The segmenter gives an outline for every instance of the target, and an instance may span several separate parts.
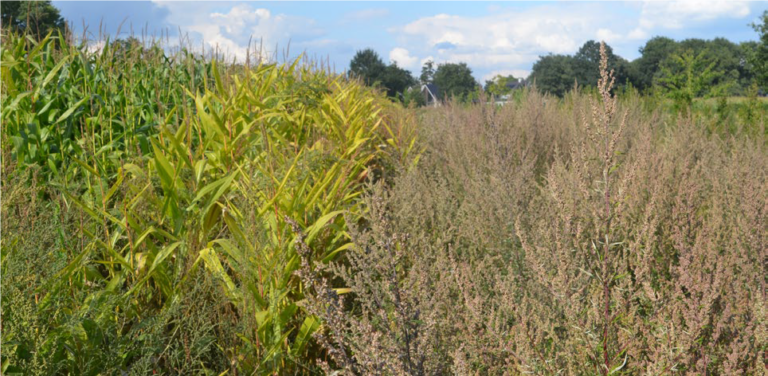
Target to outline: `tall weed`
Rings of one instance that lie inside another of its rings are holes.
[[[347,254],[350,266],[330,265],[338,281],[307,270],[302,273],[315,296],[306,303],[327,323],[318,334],[341,371],[356,374],[757,374],[766,367],[765,253],[766,167],[765,139],[737,123],[735,135],[708,132],[708,119],[645,110],[636,97],[618,101],[611,95],[612,75],[602,66],[599,96],[574,91],[561,102],[529,92],[520,105],[493,109],[483,104],[468,107],[451,105],[425,113],[421,131],[426,148],[417,168],[396,178],[392,186],[375,185],[367,201],[369,227],[352,231],[353,251]],[[327,287],[335,281],[352,291],[342,300]]]

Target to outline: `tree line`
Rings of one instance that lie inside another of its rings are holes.
[[[651,38],[639,51],[642,55],[631,62],[615,54],[610,46],[606,46],[610,69],[615,70],[617,88],[632,87],[646,93],[660,91],[683,103],[688,103],[697,97],[743,96],[751,91],[764,90],[768,85],[768,11],[764,11],[758,23],[752,25],[760,39],[737,44],[721,37],[710,40],[692,38],[678,41],[662,36]],[[509,83],[521,80],[512,76],[497,76],[486,82],[482,88],[473,76],[471,68],[465,63],[445,63],[425,62],[418,78],[394,62],[387,65],[375,51],[369,48],[357,52],[350,64],[349,75],[362,80],[366,85],[382,87],[390,98],[407,103],[424,104],[424,98],[420,89],[422,85],[434,84],[435,94],[439,100],[454,97],[464,100],[476,99],[481,91],[500,97],[511,92]],[[599,41],[589,40],[574,55],[550,54],[540,57],[527,80],[534,83],[539,90],[561,97],[576,85],[594,87],[598,81]],[[48,1],[12,1],[3,3],[0,19],[3,27],[29,33],[40,38],[55,30],[66,31],[66,24],[58,10]]]
[[[44,1],[4,1],[0,10],[0,22],[3,28],[8,28],[18,32],[26,32],[34,36],[39,40],[46,36],[49,32],[57,30],[64,32],[66,29],[66,24],[58,9],[51,4],[50,0]]]
[[[440,100],[451,97],[469,98],[476,89],[477,83],[473,76],[472,71],[466,63],[454,63],[436,64],[432,61],[425,62],[422,68],[421,74],[418,79],[413,76],[410,71],[398,66],[396,62],[385,64],[382,58],[372,49],[368,48],[357,52],[350,63],[349,76],[354,78],[361,79],[365,84],[382,88],[390,98],[408,103],[424,104],[424,99],[418,89],[423,85],[433,84],[441,89],[436,94]]]
[[[666,37],[658,36],[651,39],[639,50],[641,57],[631,61],[616,55],[611,47],[606,45],[609,68],[614,70],[618,89],[632,87],[644,93],[662,92],[677,100],[688,103],[697,97],[744,96],[751,90],[763,90],[768,84],[768,11],[764,11],[758,24],[751,24],[760,38],[756,41],[748,41],[737,44],[724,38],[708,40],[692,38],[679,41]],[[420,78],[415,78],[409,71],[398,66],[396,62],[387,65],[375,51],[369,48],[358,52],[351,61],[349,75],[363,80],[366,84],[383,88],[391,98],[408,103],[413,101],[419,104],[423,101],[420,91],[421,85],[434,84],[439,90],[436,94],[440,100],[454,96],[465,101],[476,97],[481,89],[487,93],[497,96],[507,95],[511,91],[509,83],[520,80],[512,76],[496,76],[481,88],[466,63],[448,63],[436,64],[432,61],[424,62]],[[598,80],[600,52],[600,41],[589,40],[574,55],[552,54],[541,56],[533,66],[528,82],[534,82],[538,90],[562,97],[576,85],[583,87],[594,87]]]

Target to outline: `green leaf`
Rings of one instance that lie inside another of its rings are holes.
[[[337,216],[345,212],[343,210],[338,210],[327,214],[323,216],[319,219],[311,226],[307,230],[307,234],[306,243],[309,244],[313,241],[328,222],[329,222]]]
[[[243,301],[240,293],[231,279],[224,270],[215,252],[210,248],[204,248],[200,253],[198,259],[202,259],[205,265],[206,269],[210,271],[214,276],[220,280],[225,288],[225,291],[230,301],[237,305]]]
[[[174,187],[175,177],[176,172],[164,155],[163,156],[162,150],[155,141],[156,140],[151,140],[154,152],[154,158],[156,162],[157,170],[166,191],[170,193]]]
[[[55,76],[58,71],[67,63],[68,59],[69,58],[63,58],[46,76],[42,82],[41,86],[40,87],[41,89],[45,88],[48,84]]]
[[[55,124],[61,123],[72,115],[76,109],[86,102],[89,98],[86,97],[77,102],[76,104],[71,107],[66,111],[56,120]]]

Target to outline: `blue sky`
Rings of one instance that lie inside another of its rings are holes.
[[[638,49],[651,37],[661,35],[676,39],[725,37],[735,42],[757,40],[757,35],[748,25],[768,8],[768,2],[726,1],[685,1],[585,2],[569,1],[547,2],[285,2],[209,1],[189,2],[177,1],[115,2],[101,1],[84,2],[52,1],[65,18],[74,24],[76,31],[81,33],[86,23],[91,38],[98,38],[100,24],[113,36],[124,19],[121,36],[141,34],[144,29],[151,35],[166,29],[173,44],[178,42],[179,30],[197,46],[218,47],[235,57],[244,58],[249,40],[264,41],[261,45],[266,52],[280,51],[280,57],[290,42],[290,56],[303,52],[310,56],[329,60],[338,71],[345,69],[356,51],[370,47],[377,51],[386,62],[394,61],[418,75],[422,63],[428,59],[438,62],[466,62],[480,81],[498,74],[513,74],[517,77],[526,76],[539,56],[551,53],[572,54],[589,39],[604,40],[620,55],[630,60],[639,57]]]

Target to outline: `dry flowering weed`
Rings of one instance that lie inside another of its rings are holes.
[[[390,187],[375,184],[366,200],[368,211],[365,226],[350,232],[356,246],[345,261],[311,274],[331,278],[320,283],[305,281],[315,291],[307,306],[324,321],[323,343],[332,359],[327,371],[355,374],[417,375],[610,374],[758,375],[766,370],[766,225],[768,161],[764,138],[739,133],[725,137],[707,132],[706,119],[647,111],[637,98],[622,102],[612,91],[614,81],[603,52],[597,94],[574,91],[561,102],[528,90],[518,104],[494,109],[485,104],[466,106],[455,104],[424,112],[419,132],[425,150],[417,167],[395,178]],[[329,293],[329,281],[352,290],[343,301]]]

